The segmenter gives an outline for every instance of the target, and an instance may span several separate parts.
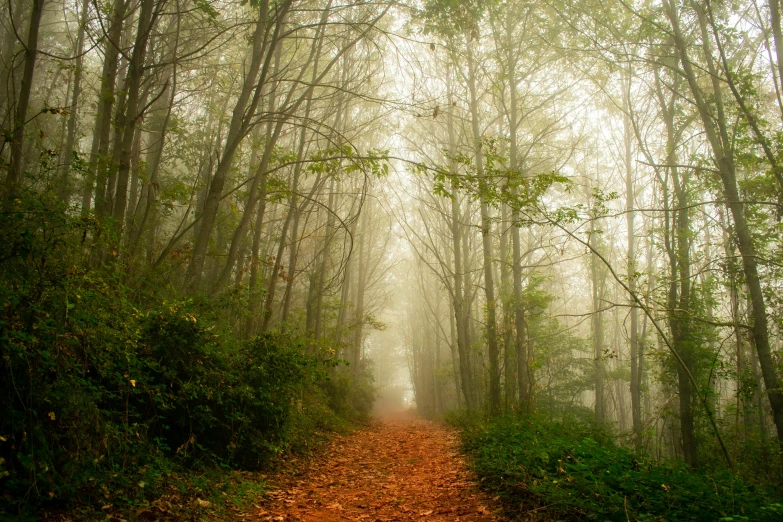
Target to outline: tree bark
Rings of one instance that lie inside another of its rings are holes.
[[[82,215],[86,215],[92,206],[97,210],[105,207],[106,177],[105,167],[107,160],[111,131],[111,122],[115,98],[115,86],[119,62],[118,56],[126,8],[126,0],[115,0],[112,17],[104,46],[104,58],[98,102],[89,161],[89,172],[83,188],[82,197]],[[93,203],[93,192],[96,196]]]
[[[604,330],[602,306],[603,305],[604,277],[601,261],[595,253],[602,250],[599,238],[600,231],[596,228],[597,214],[593,211],[590,217],[589,245],[591,250],[590,261],[591,288],[592,306],[591,324],[593,348],[593,374],[595,390],[595,416],[598,421],[603,421],[606,417],[604,365]],[[589,193],[587,197],[592,197]]]
[[[152,0],[141,0],[137,32],[133,50],[128,65],[127,78],[125,84],[127,95],[124,112],[117,123],[121,130],[120,150],[118,163],[117,182],[112,213],[113,226],[119,242],[122,237],[126,210],[128,202],[128,186],[131,164],[133,144],[136,133],[137,123],[141,117],[144,108],[140,106],[141,90],[141,81],[143,76],[146,57],[147,45],[152,26],[162,5],[158,4],[158,9],[154,9],[155,5]]]
[[[480,202],[484,283],[487,313],[487,322],[486,329],[489,363],[489,406],[490,414],[494,416],[499,415],[501,409],[500,390],[499,355],[497,336],[496,313],[496,302],[492,261],[491,220],[484,190],[480,190],[479,198]],[[474,145],[476,147],[475,158],[476,173],[480,183],[487,183],[485,179],[483,149],[483,140],[479,127],[478,102],[476,82],[476,65],[471,42],[467,42],[468,84],[470,96],[471,123]]]
[[[217,216],[219,205],[237,148],[249,130],[260,98],[260,92],[268,71],[273,49],[277,43],[283,23],[282,17],[287,13],[292,0],[285,0],[277,9],[278,18],[271,41],[266,41],[266,30],[269,13],[269,0],[262,0],[259,9],[259,18],[255,26],[249,67],[244,79],[242,89],[233,110],[224,150],[208,189],[204,204],[197,236],[194,243],[192,257],[187,269],[186,278],[189,290],[197,290],[200,286],[207,250]]]
[[[81,82],[83,74],[83,62],[84,44],[89,6],[89,0],[83,0],[82,2],[77,40],[75,51],[75,56],[73,80],[67,127],[67,136],[60,155],[61,159],[57,187],[58,198],[66,203],[70,200],[73,188],[70,169],[75,144],[79,110],[79,101],[81,94]]]
[[[33,3],[24,55],[24,68],[18,96],[13,126],[11,145],[11,154],[6,181],[6,207],[11,208],[19,190],[19,186],[23,180],[24,166],[23,149],[28,110],[32,89],[32,84],[38,49],[38,38],[43,9],[44,0],[33,0]]]
[[[629,288],[632,295],[636,294],[637,282],[635,232],[635,193],[632,148],[633,132],[631,119],[631,70],[628,71],[627,86],[623,87],[624,116],[623,123],[624,158],[626,193],[627,262],[627,275]],[[630,385],[632,424],[634,436],[634,444],[637,450],[642,448],[641,383],[639,359],[638,321],[638,309],[631,296],[629,315],[630,323],[629,327],[630,361]]]
[[[460,381],[465,402],[466,408],[473,411],[476,407],[475,390],[473,383],[472,367],[469,356],[469,346],[467,320],[468,314],[463,293],[464,273],[461,244],[462,226],[460,219],[459,196],[456,181],[453,181],[450,201],[451,217],[450,223],[454,261],[453,277],[454,281],[454,294],[453,311],[455,319],[457,348],[459,361]],[[447,111],[448,143],[450,155],[450,173],[456,177],[456,166],[453,159],[456,154],[456,139],[454,127],[453,109],[450,77],[449,73],[447,87],[449,91],[449,106]]]
[[[731,213],[734,224],[745,277],[752,303],[753,329],[753,338],[772,411],[779,442],[783,445],[783,390],[772,359],[766,305],[758,269],[757,254],[745,213],[745,204],[739,194],[734,161],[730,153],[731,148],[726,116],[723,107],[720,80],[711,57],[703,12],[697,9],[708,68],[712,81],[713,96],[716,110],[714,115],[695,74],[685,41],[680,28],[679,16],[672,0],[664,0],[664,8],[672,25],[674,41],[684,76],[687,81],[701,119],[717,165],[722,185],[725,202]]]

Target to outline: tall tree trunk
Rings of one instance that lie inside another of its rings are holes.
[[[777,63],[777,76],[778,84],[777,88],[778,92],[783,92],[783,33],[781,29],[780,0],[768,0],[768,4],[770,12],[770,19],[775,47]]]
[[[327,208],[328,215],[326,221],[324,243],[321,250],[318,263],[312,278],[309,291],[306,324],[306,328],[312,331],[315,339],[321,338],[323,323],[323,297],[325,289],[326,273],[330,256],[330,250],[331,240],[334,232],[335,181],[333,176],[330,180]]]
[[[768,321],[765,298],[759,275],[756,249],[745,213],[745,204],[739,193],[734,162],[731,152],[731,143],[726,116],[722,102],[722,87],[712,57],[704,12],[696,6],[708,68],[712,82],[712,96],[715,106],[714,114],[697,79],[680,26],[679,16],[672,0],[664,0],[664,8],[672,25],[674,41],[684,76],[687,81],[717,165],[722,185],[725,203],[731,212],[746,281],[752,302],[753,339],[776,426],[779,443],[783,444],[783,390],[773,362],[769,338]]]
[[[336,336],[338,340],[342,340],[346,329],[351,301],[351,291],[352,289],[354,260],[355,256],[353,252],[355,248],[357,224],[360,216],[352,217],[350,229],[347,231],[350,244],[350,250],[348,258],[345,263],[341,288],[340,303],[338,311],[337,322],[336,327],[337,331]]]
[[[369,207],[362,211],[362,221],[359,233],[359,242],[357,256],[356,291],[356,298],[354,315],[353,334],[351,345],[350,360],[354,382],[358,381],[360,375],[362,359],[362,348],[364,336],[364,309],[366,285],[368,280],[367,275],[367,268],[366,251],[370,251],[372,245],[369,245],[371,232],[369,224],[370,208],[372,199],[368,198],[365,204]]]
[[[15,106],[17,102],[17,92],[16,71],[17,67],[16,63],[18,38],[17,33],[13,28],[9,28],[4,35],[2,51],[2,57],[0,77],[0,108],[5,112],[0,116],[3,129],[9,124],[13,124],[15,111]],[[23,15],[26,5],[26,0],[13,0],[6,3],[9,9],[8,20],[12,27],[18,28],[22,26]]]
[[[83,74],[83,62],[84,44],[89,7],[89,0],[82,1],[77,40],[75,51],[75,57],[71,96],[67,129],[67,136],[63,147],[60,152],[60,167],[58,175],[57,191],[59,199],[67,203],[70,199],[73,188],[70,169],[75,144],[79,110],[79,101],[81,93],[81,82]]]
[[[293,294],[293,287],[295,275],[298,252],[299,232],[299,224],[303,210],[301,206],[297,205],[292,224],[289,246],[288,276],[286,280],[281,312],[281,322],[286,322],[290,311],[290,307]]]
[[[292,0],[286,0],[277,7],[277,21],[271,41],[266,41],[266,27],[268,22],[269,8],[269,0],[262,0],[259,9],[259,18],[255,26],[249,66],[243,82],[243,86],[233,110],[225,145],[222,155],[208,189],[197,236],[194,243],[191,259],[187,269],[186,279],[191,290],[199,289],[210,238],[212,234],[220,203],[237,148],[249,130],[254,119],[257,105],[260,100],[261,88],[268,72],[273,48],[279,43],[278,39],[283,23],[282,17],[287,13]]]
[[[147,46],[152,27],[162,4],[157,5],[158,10],[152,9],[156,6],[152,0],[141,0],[139,17],[136,38],[128,65],[128,71],[125,86],[127,97],[124,113],[118,121],[118,126],[122,129],[119,156],[116,188],[112,215],[117,241],[121,241],[128,199],[128,187],[133,151],[133,144],[137,131],[137,123],[141,117],[144,109],[140,104],[141,98],[141,84],[146,56]]]
[[[261,234],[263,226],[263,220],[266,208],[266,195],[267,187],[266,180],[263,181],[261,191],[254,229],[250,261],[249,297],[248,304],[248,316],[245,333],[246,337],[251,337],[255,331],[256,323],[256,318],[260,304],[260,294],[259,290],[260,282],[260,256]]]
[[[133,250],[139,250],[146,231],[146,255],[149,263],[153,262],[157,241],[158,203],[157,198],[159,187],[159,177],[162,160],[162,156],[166,140],[169,122],[173,108],[176,91],[176,64],[172,63],[171,67],[166,67],[163,76],[164,87],[157,101],[152,106],[151,115],[147,131],[148,141],[148,146],[145,158],[147,179],[141,188],[141,195],[133,226],[136,237],[131,241]],[[172,49],[172,60],[176,51],[177,45]],[[209,133],[212,125],[208,124],[207,128]]]
[[[11,154],[6,181],[6,206],[10,208],[19,191],[19,185],[23,182],[24,162],[23,153],[25,131],[32,88],[32,84],[38,49],[38,38],[43,9],[44,0],[33,0],[28,32],[24,55],[24,68],[18,96],[13,126],[11,145]]]
[[[480,190],[480,204],[485,297],[486,297],[487,319],[486,331],[489,362],[489,406],[490,414],[494,416],[499,415],[501,409],[500,390],[499,355],[497,336],[496,313],[496,302],[492,261],[491,219],[489,213],[489,207],[484,194],[484,190]],[[476,82],[476,65],[471,42],[468,42],[467,48],[468,72],[468,84],[470,96],[471,123],[474,145],[476,147],[475,160],[476,173],[480,183],[487,183],[484,177],[483,141],[479,126],[478,102]]]
[[[326,273],[331,256],[331,241],[336,232],[335,225],[336,201],[335,182],[339,190],[340,182],[331,177],[329,187],[329,193],[326,210],[327,214],[324,244],[319,255],[319,260],[309,290],[306,328],[313,331],[313,335],[317,340],[321,337],[323,329],[323,303],[326,279]],[[340,90],[333,128],[337,131],[332,140],[339,145],[343,145],[343,135],[347,126],[350,115],[344,90]],[[344,89],[348,85],[352,62],[350,58],[352,53],[346,53],[343,58],[340,84]],[[342,171],[342,158],[338,163],[338,173]]]
[[[522,276],[521,231],[519,210],[516,205],[511,208],[511,218],[510,230],[512,238],[512,272],[513,282],[514,324],[515,331],[514,342],[514,350],[517,366],[516,371],[520,412],[531,412],[530,394],[532,390],[527,348],[527,330],[522,285]],[[519,126],[518,105],[516,83],[516,69],[512,66],[513,60],[511,46],[513,38],[510,19],[507,28],[507,72],[509,87],[509,165],[513,176],[524,176],[518,158],[518,130]]]
[[[509,243],[508,239],[512,228],[509,224],[510,213],[508,205],[503,204],[502,208],[500,254],[500,265],[501,295],[503,307],[503,316],[502,320],[503,328],[504,376],[504,405],[506,413],[511,411],[517,394],[516,388],[517,380],[516,373],[517,369],[515,347],[512,328],[512,320],[514,305],[512,299],[510,279],[511,265],[508,260]]]
[[[449,316],[450,338],[449,345],[452,364],[452,370],[454,378],[456,401],[458,410],[462,409],[462,402],[464,395],[461,383],[460,357],[458,345],[457,332],[454,307],[454,301],[451,299],[449,309]]]
[[[282,228],[279,242],[272,273],[267,284],[261,328],[262,333],[267,332],[270,326],[274,310],[273,309],[277,286],[277,279],[282,276],[282,261],[285,248],[288,238],[288,230],[293,218],[297,211],[297,200],[296,195],[298,191],[300,170],[295,168],[293,175],[290,189],[291,195],[289,199],[288,209]]]
[[[627,263],[627,272],[628,284],[631,295],[636,295],[637,281],[635,235],[635,193],[632,149],[633,131],[631,119],[631,92],[632,76],[629,65],[627,84],[623,86],[623,99],[624,109],[623,128],[624,158],[626,193]],[[638,319],[638,309],[635,302],[630,297],[629,324],[630,364],[630,386],[632,423],[634,438],[634,444],[637,450],[641,449],[642,444],[641,389],[641,379],[639,361]]]
[[[476,407],[475,390],[473,383],[472,367],[469,357],[469,348],[467,318],[468,314],[463,292],[464,278],[464,271],[461,245],[462,241],[462,225],[460,219],[459,194],[456,181],[453,181],[450,201],[451,217],[450,223],[454,261],[453,277],[454,295],[453,309],[455,320],[457,349],[459,358],[460,381],[465,402],[466,408],[473,411]],[[450,74],[448,74],[449,104],[447,112],[448,120],[447,122],[450,158],[454,158],[456,153],[456,139],[454,126],[453,109]],[[453,159],[450,159],[450,173],[456,176],[456,166]]]
[[[603,314],[601,310],[603,306],[604,276],[602,268],[602,262],[596,253],[601,251],[602,242],[599,238],[600,231],[596,228],[597,215],[594,211],[590,218],[589,246],[591,251],[590,262],[592,308],[591,323],[593,347],[593,374],[595,390],[595,416],[597,420],[602,421],[606,419],[606,411],[604,365],[604,333]]]
[[[89,161],[88,175],[82,190],[82,214],[85,215],[93,205],[96,210],[105,208],[106,176],[105,166],[107,161],[111,131],[112,116],[115,99],[115,86],[119,63],[119,48],[122,35],[127,0],[115,0],[112,16],[104,47],[104,58],[96,116],[93,132]],[[96,196],[96,201],[92,202],[93,192]]]

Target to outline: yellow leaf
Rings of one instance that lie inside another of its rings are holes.
[[[56,418],[56,416],[54,412],[49,412],[48,415],[49,417],[53,422]]]
[[[135,387],[136,381],[132,379],[129,381],[133,387]]]

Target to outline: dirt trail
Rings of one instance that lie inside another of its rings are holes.
[[[400,415],[381,419],[347,437],[338,438],[324,455],[315,461],[306,472],[269,495],[258,506],[259,510],[244,517],[246,521],[275,521],[333,522],[351,520],[386,521],[429,520],[434,521],[487,522],[500,520],[491,500],[476,490],[474,481],[457,449],[457,434],[443,425],[409,416]]]

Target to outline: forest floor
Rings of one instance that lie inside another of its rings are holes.
[[[475,480],[458,450],[458,433],[442,424],[426,421],[405,412],[380,418],[347,436],[337,438],[327,450],[312,460],[306,470],[295,475],[281,475],[271,481],[278,488],[268,493],[247,512],[239,515],[235,520],[254,521],[283,521],[328,522],[365,520],[382,522],[415,520],[432,521],[488,522],[501,520],[498,503],[477,489]]]

